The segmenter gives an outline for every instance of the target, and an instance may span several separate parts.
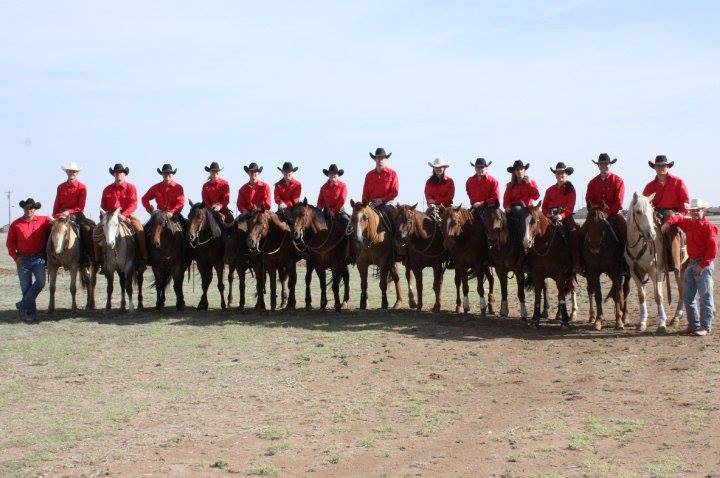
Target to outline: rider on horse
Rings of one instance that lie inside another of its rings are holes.
[[[161,211],[168,215],[172,220],[180,224],[183,231],[186,229],[187,221],[181,214],[185,201],[185,197],[183,187],[173,179],[178,169],[173,169],[172,165],[168,164],[164,164],[161,169],[159,167],[157,171],[164,179],[160,182],[155,184],[142,196],[141,200],[142,204],[148,213],[152,215],[155,209],[150,203],[151,200],[155,200],[157,210]]]
[[[492,164],[492,160],[488,163],[484,158],[477,158],[474,164],[470,163],[471,166],[475,168],[475,174],[467,179],[466,184],[466,190],[474,214],[478,217],[480,211],[486,207],[498,207],[500,203],[499,196],[499,181],[488,173],[488,167]]]
[[[386,153],[384,149],[380,147],[376,149],[375,154],[369,153],[370,157],[375,161],[376,167],[367,173],[364,182],[362,197],[362,202],[370,205],[376,210],[382,213],[387,214],[394,210],[392,203],[398,195],[399,189],[398,174],[392,169],[385,166],[392,153]]]
[[[275,183],[274,188],[274,200],[278,207],[278,215],[287,222],[286,209],[301,201],[300,200],[302,186],[300,182],[292,176],[299,168],[293,166],[292,162],[285,162],[282,167],[277,168],[283,175],[282,179]]]
[[[453,179],[446,175],[446,169],[451,165],[439,157],[432,162],[428,162],[428,166],[432,168],[433,173],[425,184],[424,192],[427,205],[427,211],[428,215],[434,218],[439,218],[437,211],[437,207],[442,205],[448,207],[452,205],[455,192],[455,188]]]
[[[68,165],[61,166],[61,168],[67,175],[67,180],[58,186],[52,214],[55,219],[63,217],[67,218],[76,224],[79,230],[79,236],[81,245],[80,250],[80,264],[85,265],[92,261],[93,252],[92,243],[92,231],[95,224],[93,221],[85,217],[84,210],[86,202],[87,192],[86,185],[80,182],[77,178],[82,168],[73,162]]]
[[[244,166],[244,170],[248,175],[249,181],[240,188],[237,201],[237,208],[241,215],[245,215],[252,210],[257,208],[269,210],[271,206],[270,197],[270,188],[268,184],[260,180],[260,174],[264,168],[253,161],[248,166]]]
[[[512,166],[507,167],[507,172],[511,174],[511,181],[507,184],[503,199],[503,207],[508,214],[508,223],[511,235],[514,241],[516,248],[520,246],[520,239],[522,236],[521,212],[533,204],[533,201],[539,199],[540,195],[536,182],[526,175],[526,171],[531,164],[526,164],[517,159]]]
[[[598,160],[592,162],[598,166],[599,174],[590,181],[587,187],[586,198],[586,204],[597,207],[605,204],[607,208],[608,222],[618,236],[619,241],[624,248],[627,237],[627,225],[625,217],[622,212],[622,206],[624,198],[625,188],[623,180],[617,175],[610,172],[611,165],[618,161],[616,158],[611,160],[607,153],[600,153]]]
[[[203,185],[201,194],[204,206],[209,210],[213,211],[213,217],[223,223],[229,224],[234,221],[234,216],[228,207],[230,199],[230,187],[228,182],[218,175],[222,169],[217,162],[212,162],[209,166],[204,167],[205,171],[209,173],[208,179]]]
[[[350,222],[350,218],[344,208],[348,193],[346,183],[339,179],[344,173],[344,169],[338,169],[337,164],[331,164],[328,169],[323,169],[322,172],[328,179],[321,187],[317,201],[317,207],[334,216],[342,228],[346,230]]]
[[[576,190],[568,178],[574,172],[574,168],[566,166],[563,162],[558,162],[555,169],[550,168],[551,172],[556,176],[556,183],[548,188],[545,193],[542,203],[542,210],[543,214],[558,225],[561,225],[567,232],[566,239],[569,235],[569,244],[572,255],[574,268],[577,270],[580,265],[580,260],[579,245],[577,239],[577,234],[578,226],[574,218],[574,209],[576,201]]]

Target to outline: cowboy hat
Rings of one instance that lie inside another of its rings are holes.
[[[256,171],[260,173],[262,172],[263,168],[263,167],[254,162],[252,162],[247,166],[243,166],[244,169],[246,173],[248,173],[252,171]]]
[[[654,169],[656,167],[654,166],[663,165],[669,167],[667,168],[672,168],[674,164],[674,161],[670,162],[667,159],[665,155],[657,155],[654,162],[650,161],[648,161],[649,166]]]
[[[391,158],[392,152],[387,154],[383,147],[378,147],[375,152],[375,154],[371,153],[369,153],[369,154],[372,159],[376,159],[379,157]]]
[[[709,203],[699,198],[693,198],[690,202],[685,204],[685,208],[688,210],[707,209],[710,207]]]
[[[278,167],[277,169],[282,172],[290,171],[295,172],[300,168],[292,166],[294,165],[290,162],[284,162],[282,168]]]
[[[554,170],[551,166],[550,168],[551,172],[555,174],[555,173],[559,172],[564,171],[568,176],[573,174],[574,170],[575,169],[571,167],[567,167],[564,162],[558,162],[555,169]]]
[[[221,168],[217,162],[213,161],[209,166],[205,166],[204,169],[206,172],[215,171],[219,171],[223,169],[224,168]]]
[[[330,173],[337,173],[339,177],[340,175],[341,177],[344,173],[344,169],[338,169],[337,165],[333,163],[333,164],[330,165],[328,169],[323,169],[322,171],[324,175],[329,176]]]
[[[109,171],[111,175],[113,175],[118,172],[124,172],[127,176],[129,173],[129,167],[125,167],[120,163],[116,163],[113,168],[109,168]]]
[[[74,171],[78,172],[83,170],[82,169],[76,162],[72,162],[69,164],[65,165],[61,165],[61,170],[66,172],[69,171]]]
[[[483,158],[476,158],[475,163],[471,163],[469,164],[473,167],[485,167],[485,168],[489,167],[492,163],[492,161],[488,162]]]
[[[446,168],[450,166],[451,165],[447,162],[441,157],[436,157],[432,162],[428,162],[428,166],[432,168]]]
[[[177,170],[176,167],[174,170],[171,164],[163,164],[162,168],[157,168],[157,172],[162,175],[163,174],[167,173],[176,174]]]
[[[23,209],[27,208],[30,209],[40,209],[41,207],[41,203],[37,202],[32,198],[27,198],[26,200],[22,200],[19,202],[19,206]]]
[[[606,153],[601,153],[599,156],[597,161],[592,161],[593,163],[597,165],[602,164],[614,164],[617,160],[617,158],[611,160],[609,155]]]
[[[515,170],[521,168],[526,170],[529,169],[530,165],[529,163],[524,163],[520,160],[515,160],[517,161],[514,161],[513,165],[507,168],[507,172],[511,173]]]

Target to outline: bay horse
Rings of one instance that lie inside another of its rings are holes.
[[[156,210],[152,215],[145,227],[148,253],[155,281],[156,297],[156,310],[162,310],[165,305],[167,287],[172,279],[173,287],[176,297],[176,310],[183,310],[185,305],[183,289],[183,281],[187,263],[185,236],[181,225],[174,221],[164,211]]]
[[[580,250],[587,274],[587,288],[590,306],[590,313],[589,322],[593,323],[596,330],[601,330],[604,321],[602,291],[600,279],[601,275],[605,274],[610,278],[612,285],[606,299],[612,296],[615,306],[615,329],[620,330],[624,328],[627,311],[627,299],[630,284],[625,262],[622,242],[608,221],[607,206],[603,204],[599,206],[588,205],[588,214],[582,227],[583,231],[583,241],[580,245]]]
[[[226,310],[226,305],[224,293],[224,244],[221,236],[222,230],[213,230],[222,227],[211,219],[212,212],[204,206],[202,202],[194,203],[190,200],[191,209],[188,215],[187,238],[189,247],[190,259],[195,260],[199,272],[201,276],[202,288],[202,295],[197,306],[197,310],[207,310],[209,306],[207,292],[212,281],[214,269],[217,280],[217,286],[220,296],[222,310]]]
[[[276,278],[280,279],[283,290],[280,307],[285,303],[285,310],[290,311],[295,310],[296,306],[295,288],[297,279],[296,263],[302,258],[292,242],[292,233],[289,225],[281,220],[276,213],[263,209],[256,209],[250,215],[247,222],[247,244],[250,252],[256,255],[259,265],[256,275],[258,296],[258,309],[265,310],[264,293],[265,287],[265,273],[268,272],[270,283],[270,310],[275,310],[277,306],[277,289]],[[288,292],[286,302],[284,295],[285,280],[287,282]]]
[[[62,267],[70,273],[71,310],[77,312],[76,292],[78,271],[80,275],[81,283],[87,294],[86,310],[93,310],[95,306],[94,289],[97,269],[88,264],[80,266],[80,255],[81,251],[80,238],[77,227],[69,218],[60,217],[52,221],[52,227],[46,248],[47,262],[47,272],[49,279],[49,288],[50,296],[48,312],[53,313],[55,309],[55,302],[56,282],[58,270]]]
[[[667,278],[667,292],[670,299],[670,286],[667,266],[663,252],[664,240],[657,223],[652,202],[654,194],[647,197],[641,194],[634,193],[628,212],[627,243],[624,254],[632,277],[637,288],[640,316],[637,327],[638,331],[645,331],[647,327],[648,312],[646,303],[644,286],[648,281],[652,281],[653,285],[658,314],[657,321],[657,332],[666,332],[668,326],[674,325],[680,321],[684,313],[682,297],[683,291],[683,284],[681,278],[681,272],[675,271],[675,277],[679,294],[678,304],[672,320],[668,323],[663,303],[663,283]],[[682,269],[687,260],[687,255],[684,250],[678,268]]]
[[[128,298],[127,307],[129,311],[133,313],[133,278],[136,272],[135,256],[136,252],[135,236],[133,228],[124,222],[120,222],[120,208],[113,211],[103,213],[101,221],[95,229],[94,236],[101,235],[103,255],[100,259],[107,282],[107,290],[106,311],[111,309],[111,300],[114,287],[114,273],[118,274],[121,291],[121,311],[126,311],[126,293]],[[140,297],[142,286],[142,276],[138,271],[138,308],[142,308],[142,302]]]
[[[306,308],[311,308],[310,284],[312,271],[315,270],[320,282],[320,310],[325,310],[327,305],[326,286],[326,270],[330,268],[332,276],[332,288],[335,312],[348,307],[349,295],[349,272],[347,262],[347,248],[348,238],[346,229],[335,217],[327,218],[324,212],[316,207],[311,205],[305,199],[288,210],[292,219],[292,229],[295,242],[306,255],[308,264],[306,276]],[[339,291],[341,278],[344,286],[342,303]]]
[[[353,230],[353,242],[356,258],[356,262],[361,281],[360,309],[367,309],[368,270],[371,265],[376,265],[379,269],[379,285],[381,292],[381,309],[388,309],[387,289],[388,276],[395,282],[396,300],[392,309],[396,309],[402,306],[402,297],[400,281],[395,262],[395,247],[390,226],[385,224],[380,215],[370,206],[361,202],[354,202],[351,198],[351,206],[353,210],[351,218],[351,223]]]
[[[232,224],[224,229],[222,234],[224,245],[224,262],[228,267],[228,285],[227,306],[230,307],[233,301],[233,283],[236,272],[239,280],[239,299],[238,308],[242,313],[245,309],[246,274],[249,269],[253,274],[256,261],[254,256],[250,252],[247,245],[247,222],[244,220],[235,220]]]
[[[471,270],[478,280],[477,290],[480,297],[481,317],[494,314],[494,298],[492,293],[494,282],[492,272],[488,264],[489,259],[487,237],[481,222],[477,219],[471,210],[458,207],[440,207],[444,240],[443,245],[448,252],[454,264],[455,272],[456,302],[456,313],[468,313],[470,309],[468,275]],[[483,283],[486,278],[489,284],[489,296],[486,302]],[[462,286],[462,303],[460,292]]]

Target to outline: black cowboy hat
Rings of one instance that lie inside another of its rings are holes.
[[[384,157],[388,158],[392,155],[392,151],[391,153],[386,153],[385,149],[381,147],[378,147],[375,152],[375,154],[371,153],[369,153],[369,154],[372,159],[376,159],[378,157]]]
[[[113,175],[117,172],[124,172],[127,176],[129,173],[129,167],[125,167],[120,163],[116,163],[113,168],[109,168],[109,172],[112,176]]]
[[[295,172],[300,168],[292,166],[294,165],[290,162],[284,162],[282,168],[278,167],[277,169],[282,172],[290,171]]]
[[[530,165],[529,163],[524,163],[520,160],[515,160],[517,161],[514,161],[513,165],[507,168],[507,172],[511,173],[515,170],[521,168],[525,169],[529,169]]]
[[[488,162],[483,158],[476,158],[475,163],[471,163],[469,164],[473,167],[489,167],[492,163],[492,161]]]
[[[263,167],[254,162],[252,162],[247,166],[243,166],[244,169],[246,173],[248,173],[252,171],[256,171],[260,173],[263,171]]]
[[[674,161],[668,161],[665,155],[657,155],[654,162],[650,161],[648,163],[650,167],[654,169],[655,166],[660,165],[664,165],[668,167],[668,168],[672,168],[674,164]]]
[[[223,169],[224,168],[221,168],[217,162],[213,161],[209,166],[205,166],[204,169],[206,172],[215,171],[219,171]]]
[[[322,171],[324,175],[329,176],[329,173],[337,173],[339,177],[340,175],[341,177],[344,173],[344,169],[338,169],[337,165],[333,163],[333,164],[330,165],[328,169],[323,169]]]
[[[564,162],[558,162],[555,169],[554,170],[551,166],[550,169],[552,173],[556,173],[560,171],[564,171],[567,175],[572,175],[574,171],[574,167],[567,167]]]
[[[170,173],[174,175],[177,171],[177,168],[173,169],[172,165],[170,164],[163,164],[162,169],[158,168],[157,170],[158,174]]]
[[[601,153],[599,156],[597,161],[592,161],[593,163],[597,165],[602,164],[613,164],[617,162],[617,158],[611,160],[609,155],[606,153]]]
[[[32,198],[27,198],[26,200],[22,200],[19,202],[19,206],[23,209],[27,208],[32,209],[40,209],[41,207],[41,203],[37,202]]]

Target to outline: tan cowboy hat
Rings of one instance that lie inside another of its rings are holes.
[[[689,204],[685,204],[685,208],[688,210],[707,209],[710,207],[709,203],[699,198],[692,198]]]
[[[451,165],[447,162],[441,157],[437,157],[431,162],[426,163],[432,168],[446,168],[450,166]]]
[[[82,169],[76,162],[72,162],[69,164],[65,165],[61,165],[61,170],[66,172],[69,171],[74,171],[78,172],[82,171]]]

